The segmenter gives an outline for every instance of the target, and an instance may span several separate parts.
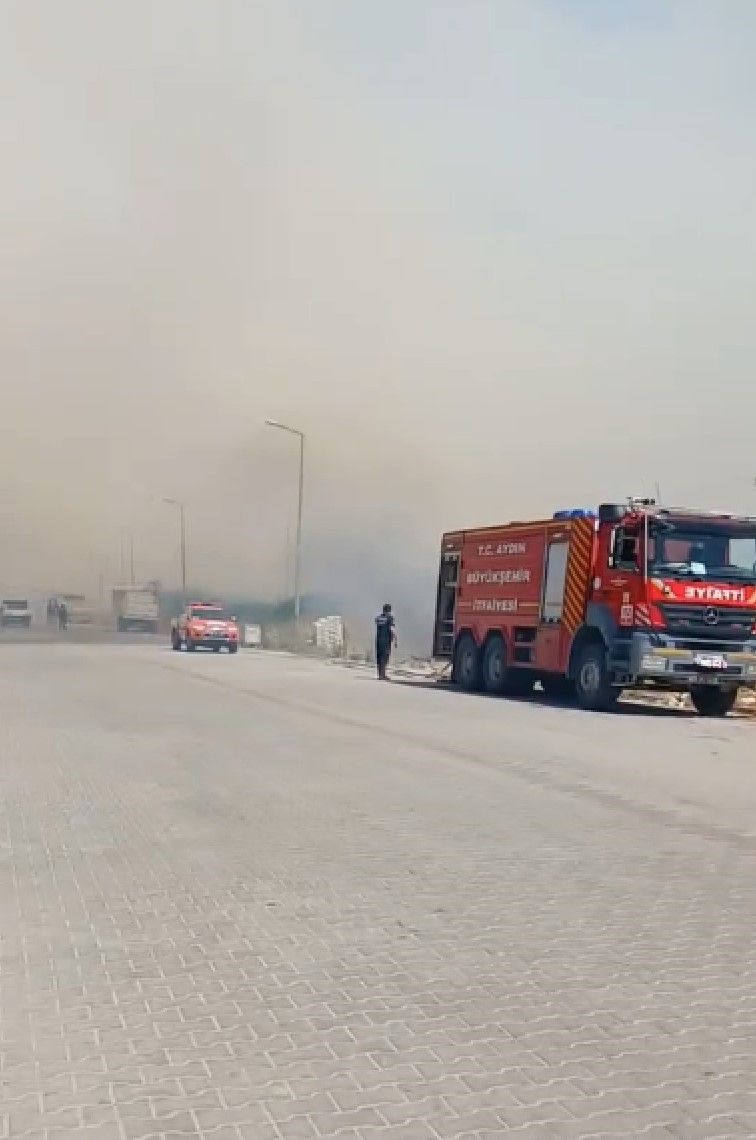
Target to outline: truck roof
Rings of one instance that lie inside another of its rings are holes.
[[[551,528],[559,530],[574,522],[576,518],[585,516],[576,516],[572,518],[543,518],[530,521],[519,520],[495,525],[454,530],[444,533],[442,537],[443,544],[449,546],[458,545],[467,540],[490,538],[503,532],[529,532]]]
[[[656,508],[649,513],[654,518],[662,520],[667,519],[673,519],[677,521],[699,521],[729,523],[735,523],[750,526],[756,525],[756,517],[744,515],[720,512],[713,512],[680,508]]]
[[[623,518],[640,518],[646,515],[652,520],[697,523],[702,523],[756,527],[756,517],[724,512],[690,508],[662,507],[648,501],[617,504],[615,508],[617,523]],[[484,539],[503,532],[529,531],[563,526],[579,518],[600,518],[599,511],[577,509],[556,511],[553,516],[528,520],[515,520],[488,526],[458,529],[444,533],[441,540],[445,546],[451,548],[471,539]]]

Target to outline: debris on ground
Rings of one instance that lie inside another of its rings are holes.
[[[421,681],[425,680],[442,682],[450,680],[451,666],[450,662],[440,662],[422,658],[411,657],[398,661],[390,667],[390,675],[396,679]],[[692,711],[693,707],[687,694],[650,689],[630,691],[622,699],[623,703],[635,704],[681,711],[688,710]],[[736,714],[756,718],[756,692],[752,690],[741,690],[735,709]],[[342,667],[361,670],[372,669],[374,664],[364,660],[347,660],[335,658],[330,662]]]

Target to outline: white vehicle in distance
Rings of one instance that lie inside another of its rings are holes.
[[[73,593],[60,593],[50,598],[47,604],[47,623],[53,625],[58,625],[61,607],[65,605],[66,624],[78,626],[93,624],[94,616],[94,611],[87,601],[85,595]]]
[[[114,588],[113,593],[113,611],[118,632],[134,632],[157,633],[159,628],[159,596],[156,588],[151,586]]]
[[[30,627],[33,619],[33,612],[30,607],[27,599],[10,598],[0,601],[0,627],[17,626]]]

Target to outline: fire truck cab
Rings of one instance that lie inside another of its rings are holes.
[[[444,534],[442,541],[433,647],[434,657],[452,662],[452,680],[464,689],[524,695],[539,681],[548,695],[573,696],[582,708],[611,710],[623,690],[650,687],[687,692],[700,715],[721,717],[731,709],[741,686],[756,687],[756,518],[657,506],[651,499],[630,499],[626,504],[603,504],[596,510],[558,510],[550,519]]]

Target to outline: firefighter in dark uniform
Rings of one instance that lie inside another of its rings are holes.
[[[383,606],[381,614],[376,617],[376,654],[377,672],[379,680],[387,680],[387,670],[392,648],[396,641],[395,622],[391,605],[387,603]]]

